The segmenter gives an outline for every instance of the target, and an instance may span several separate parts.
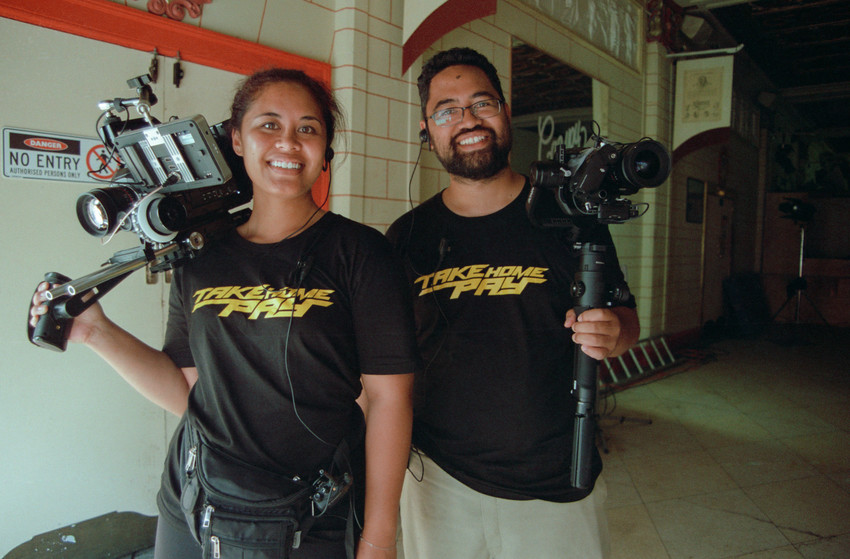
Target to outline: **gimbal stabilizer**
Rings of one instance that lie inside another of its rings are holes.
[[[529,218],[536,226],[545,228],[574,227],[582,223],[621,223],[644,214],[622,194],[635,194],[640,188],[660,186],[670,174],[670,155],[662,145],[652,140],[644,139],[632,144],[615,144],[598,137],[596,145],[585,149],[567,149],[560,145],[553,162],[541,161],[532,164],[530,174],[532,187],[526,205]],[[572,395],[576,402],[571,468],[571,485],[584,489],[590,487],[592,458],[596,432],[595,406],[598,380],[598,362],[575,347],[573,368],[574,380]],[[627,301],[630,297],[627,286],[615,280],[609,257],[615,251],[612,245],[578,241],[573,247],[579,251],[579,268],[571,285],[574,307],[577,316],[589,309],[609,307]]]

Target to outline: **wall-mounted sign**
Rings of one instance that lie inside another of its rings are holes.
[[[710,145],[709,139],[718,137],[721,132],[728,134],[731,124],[734,58],[732,55],[678,61],[676,67],[676,91],[674,109],[673,148],[681,155],[703,145]]]
[[[3,173],[4,177],[94,183],[111,180],[118,168],[118,163],[109,157],[108,152],[101,139],[3,127]]]
[[[554,158],[555,148],[559,145],[563,145],[567,148],[585,147],[592,133],[590,121],[577,120],[572,122],[557,122],[551,114],[543,116],[538,116],[538,124],[537,128],[538,138],[538,159],[550,159]]]
[[[568,148],[576,148],[587,147],[594,130],[591,107],[550,111],[518,117],[512,120],[512,128],[514,143],[511,158],[511,166],[516,172],[527,173],[532,162],[539,160],[551,160],[555,154],[555,148],[560,145],[564,145]]]

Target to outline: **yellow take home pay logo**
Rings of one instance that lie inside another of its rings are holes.
[[[194,293],[193,313],[201,307],[220,306],[219,317],[227,317],[234,313],[246,314],[250,320],[292,317],[302,317],[312,306],[327,307],[332,306],[331,296],[335,290],[318,289],[288,288],[275,289],[268,285],[257,286],[224,286],[200,289]]]
[[[419,277],[414,281],[421,286],[420,296],[446,289],[451,289],[450,299],[456,299],[465,293],[477,296],[490,296],[513,295],[521,294],[528,285],[546,283],[545,273],[549,268],[536,267],[506,266],[495,267],[485,264],[443,269],[434,273]]]

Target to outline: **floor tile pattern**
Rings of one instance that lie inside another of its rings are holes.
[[[799,325],[776,327],[756,339],[721,339],[703,343],[684,360],[667,369],[644,376],[639,383],[608,392],[599,405],[601,436],[608,453],[603,455],[609,498],[607,504],[612,540],[612,559],[850,559],[850,330]]]

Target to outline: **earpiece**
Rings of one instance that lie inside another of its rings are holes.
[[[429,143],[429,135],[427,129],[421,129],[419,133],[419,137],[420,143]]]
[[[329,169],[331,160],[332,160],[335,154],[333,149],[331,147],[327,147],[326,150],[324,163],[322,167],[322,171],[326,171]]]

